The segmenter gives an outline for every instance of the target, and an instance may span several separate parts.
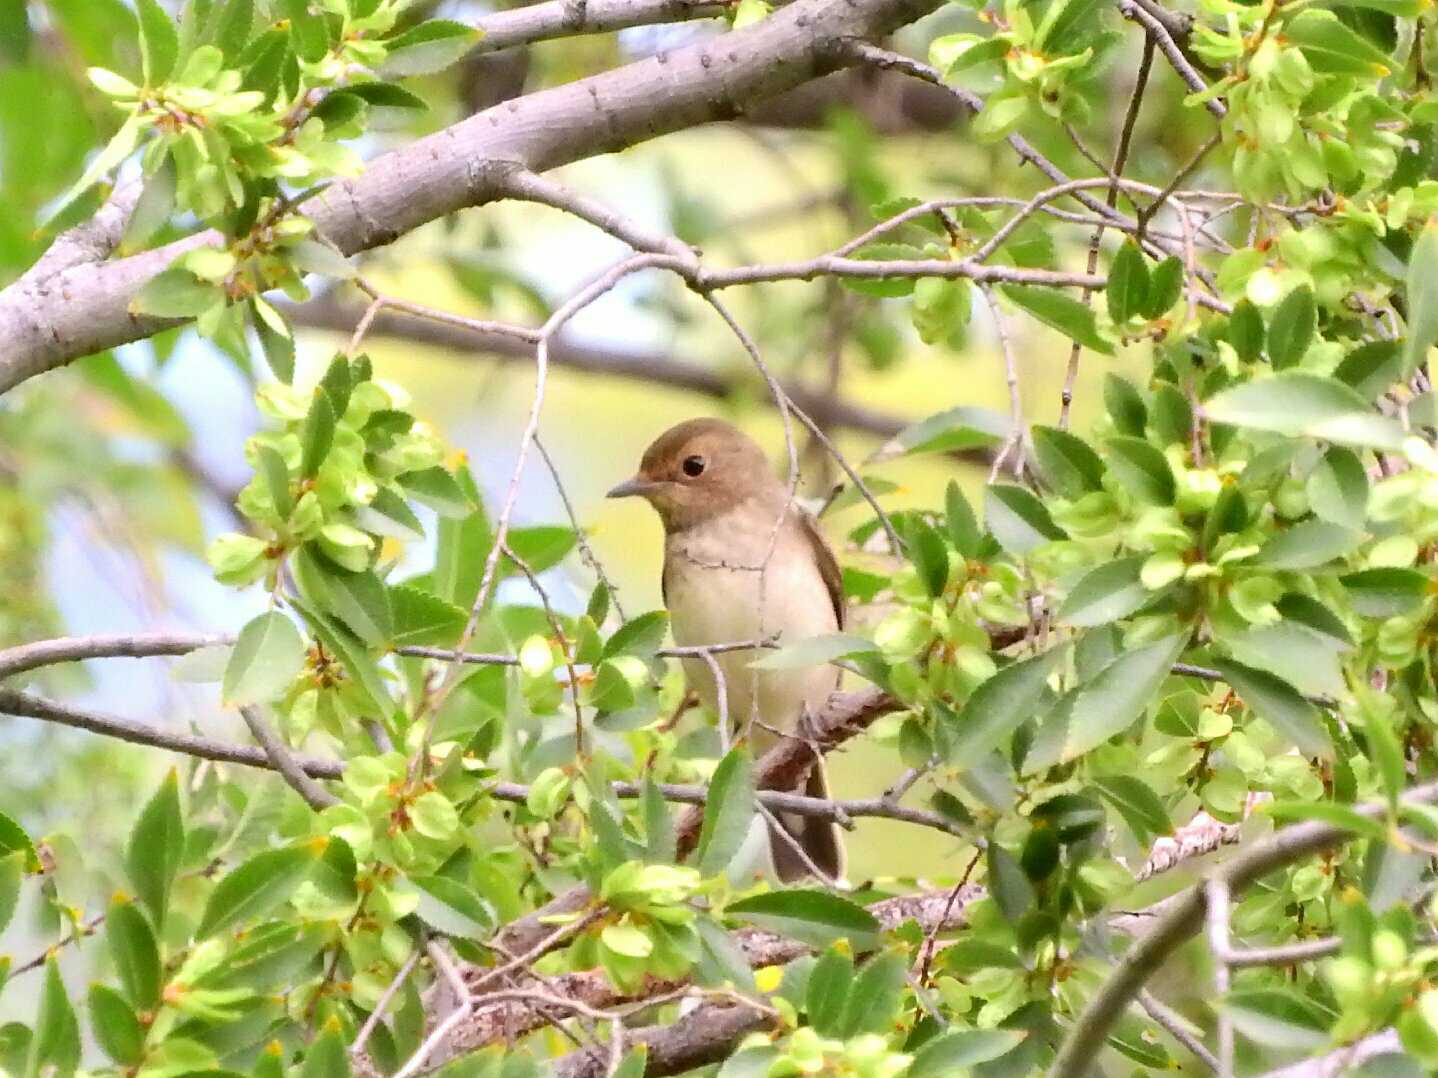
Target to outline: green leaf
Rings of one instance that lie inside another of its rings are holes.
[[[143,1055],[145,1033],[134,1012],[123,996],[105,985],[95,984],[90,988],[88,1008],[96,1041],[108,1057],[121,1066],[132,1066],[139,1063]]]
[[[1312,511],[1322,519],[1349,529],[1360,530],[1365,526],[1370,489],[1366,469],[1357,454],[1348,448],[1335,446],[1328,449],[1323,458],[1310,474],[1306,484],[1306,490]]]
[[[167,908],[169,892],[183,855],[184,843],[184,828],[179,799],[177,773],[171,770],[157,792],[143,810],[131,834],[126,853],[126,869],[139,897],[148,909],[156,925],[163,926]]]
[[[201,280],[188,270],[181,268],[169,268],[148,281],[130,304],[129,309],[134,314],[168,318],[194,318],[223,300],[223,292],[219,285]]]
[[[770,651],[748,664],[751,669],[774,670],[807,669],[856,655],[875,651],[877,646],[873,642],[857,635],[839,632],[812,637]]]
[[[254,0],[227,0],[223,9],[216,17],[213,42],[223,53],[228,61],[233,62],[249,42],[254,20]]]
[[[1157,836],[1172,834],[1173,827],[1167,811],[1159,798],[1147,784],[1137,777],[1125,775],[1115,775],[1094,778],[1091,785],[1119,811],[1140,843],[1146,846]]]
[[[1182,636],[1173,636],[1127,652],[1119,656],[1073,694],[1061,760],[1065,762],[1076,759],[1131,726],[1151,701],[1186,643]]]
[[[297,578],[307,598],[338,618],[349,630],[369,647],[376,648],[386,645],[393,636],[394,617],[390,606],[388,590],[373,570],[354,572],[336,566],[315,549],[315,544],[305,544],[294,563]]]
[[[1032,493],[1022,487],[995,483],[986,488],[986,520],[988,529],[1005,550],[1016,555],[1025,554],[1047,542],[1067,539],[1066,533],[1053,522],[1046,508]]]
[[[20,850],[0,856],[0,934],[8,926],[18,903],[25,866],[24,861],[25,856]]]
[[[913,454],[959,452],[996,446],[1008,435],[1010,426],[1008,419],[989,409],[961,406],[931,416],[900,431],[869,458],[872,463]]]
[[[274,610],[255,617],[241,630],[227,664],[222,685],[222,696],[227,705],[237,707],[269,702],[279,697],[293,682],[305,666],[306,650],[304,641],[290,619]]]
[[[1092,627],[1107,624],[1132,614],[1152,600],[1156,596],[1143,585],[1140,573],[1146,560],[1143,555],[1106,562],[1087,572],[1072,588],[1057,612],[1059,620],[1078,627]]]
[[[1108,457],[1108,466],[1129,493],[1139,501],[1160,506],[1173,504],[1176,492],[1176,485],[1172,470],[1162,451],[1151,443],[1136,437],[1121,436],[1108,439],[1104,444]]]
[[[1362,539],[1361,533],[1323,520],[1307,520],[1299,523],[1276,535],[1266,543],[1252,564],[1280,570],[1301,570],[1323,565],[1352,551]]]
[[[1317,324],[1317,311],[1312,291],[1306,285],[1292,290],[1275,310],[1268,329],[1267,348],[1273,370],[1281,370],[1297,365],[1313,341]]]
[[[1390,57],[1342,22],[1332,12],[1313,9],[1307,9],[1288,21],[1284,27],[1284,33],[1288,40],[1299,48],[1316,72],[1328,74],[1347,74],[1371,78],[1387,76],[1394,68]]]
[[[63,1078],[74,1074],[80,1061],[81,1047],[78,1024],[54,955],[47,958],[27,1067],[27,1078],[38,1078],[42,1075]]]
[[[1065,649],[1058,647],[1004,667],[980,684],[969,696],[953,725],[956,733],[950,759],[960,767],[971,767],[986,758],[992,750],[1001,746],[1014,730],[1030,718],[1048,690],[1048,678]]]
[[[1113,346],[1099,335],[1093,310],[1084,304],[1054,289],[1036,286],[1016,285],[1001,285],[1001,289],[1004,295],[1029,314],[1084,346],[1105,355],[1113,355]]]
[[[830,892],[805,889],[764,892],[727,905],[726,914],[821,948],[840,938],[847,938],[855,950],[868,950],[877,940],[881,926],[871,913],[850,901]]]
[[[483,566],[493,541],[490,525],[472,477],[466,466],[456,470],[456,479],[477,508],[461,521],[440,517],[437,529],[437,543],[433,576],[435,590],[439,597],[469,611],[476,601],[481,581]]]
[[[852,959],[840,948],[831,948],[819,957],[811,969],[805,989],[804,1006],[810,1026],[822,1036],[841,1036],[845,1007],[854,978],[854,969]]]
[[[896,526],[903,540],[906,553],[916,570],[929,595],[935,597],[942,595],[947,584],[949,572],[949,561],[947,547],[936,529],[921,517],[914,515],[903,518]]]
[[[899,1011],[908,968],[907,953],[889,950],[870,959],[860,971],[850,987],[838,1033],[842,1037],[851,1037],[863,1033],[890,1033]]]
[[[270,445],[260,444],[255,447],[257,462],[257,471],[262,475],[278,516],[282,519],[288,518],[294,506],[294,500],[290,485],[289,472],[280,453]]]
[[[1406,786],[1407,780],[1407,767],[1403,747],[1392,725],[1389,712],[1371,700],[1360,697],[1363,717],[1363,730],[1367,747],[1367,754],[1375,766],[1391,805],[1396,806]]]
[[[348,673],[365,696],[376,717],[388,717],[394,705],[383,674],[373,656],[363,642],[339,622],[312,609],[298,599],[291,598],[290,605],[302,615],[314,634],[329,652],[338,657]]]
[[[398,482],[412,498],[432,509],[441,516],[454,520],[462,520],[474,511],[476,504],[454,476],[444,468],[436,466],[428,469],[406,473],[398,477]]]
[[[287,900],[310,873],[323,850],[317,841],[263,851],[231,871],[216,885],[206,905],[196,932],[196,939],[204,939],[248,921],[260,918]]]
[[[1035,895],[1032,885],[1018,862],[1011,853],[996,841],[990,841],[987,846],[986,857],[989,890],[1005,919],[1012,923],[1017,922],[1032,907]]]
[[[332,446],[337,420],[337,411],[331,396],[321,388],[317,386],[306,418],[302,436],[302,455],[299,475],[304,479],[314,479]]]
[[[1038,470],[1045,483],[1061,496],[1074,499],[1088,493],[1101,490],[1104,471],[1104,463],[1090,446],[1080,438],[1058,428],[1036,425],[1031,432]]]
[[[27,871],[37,871],[40,867],[40,862],[34,846],[26,832],[10,816],[0,813],[0,856],[15,852],[23,853],[24,866]]]
[[[351,1072],[348,1055],[342,1036],[338,1028],[328,1028],[310,1046],[305,1053],[304,1060],[299,1072],[299,1078],[350,1078]]]
[[[945,502],[945,517],[949,539],[961,555],[970,559],[976,557],[979,551],[981,535],[973,509],[956,481],[950,480],[946,489]]]
[[[1149,291],[1149,272],[1145,259],[1135,243],[1130,240],[1122,244],[1112,262],[1105,291],[1109,314],[1114,323],[1122,325],[1131,318],[1144,312],[1147,307]]]
[[[1232,990],[1221,1004],[1237,1030],[1245,1037],[1264,1047],[1279,1049],[1313,1051],[1330,1044],[1329,1028],[1334,1017],[1310,999],[1286,988]]]
[[[1332,759],[1333,748],[1326,728],[1315,706],[1305,699],[1289,684],[1271,673],[1246,666],[1233,660],[1217,660],[1214,664],[1234,691],[1253,712],[1294,743],[1305,756]]]
[[[651,863],[663,864],[674,859],[677,842],[676,833],[666,800],[653,778],[652,772],[646,771],[641,800],[646,842],[646,859]]]
[[[177,172],[173,159],[167,156],[158,169],[144,180],[141,194],[126,224],[120,247],[121,253],[132,253],[141,249],[170,218],[176,206]]]
[[[156,940],[149,923],[137,907],[128,901],[116,900],[108,908],[105,927],[107,946],[122,988],[132,1005],[139,1010],[152,1010],[158,1006],[161,997],[162,971]]]
[[[634,617],[616,630],[606,643],[603,654],[605,658],[611,658],[621,654],[652,655],[662,644],[669,627],[668,611],[656,610]]]
[[[327,23],[318,6],[312,7],[309,0],[279,0],[279,5],[290,22],[290,32],[294,50],[298,57],[307,62],[314,63],[323,59],[329,48],[329,33]]]
[[[1147,304],[1141,313],[1148,319],[1156,319],[1167,313],[1179,299],[1183,289],[1186,273],[1182,260],[1176,256],[1169,256],[1163,260],[1152,270],[1149,283]]]
[[[140,43],[143,69],[147,86],[154,87],[164,83],[171,76],[179,50],[179,36],[175,25],[157,0],[135,0],[140,27]]]
[[[417,916],[432,928],[447,935],[482,941],[489,939],[497,926],[497,919],[494,909],[470,889],[459,882],[443,876],[424,876],[409,879],[419,891],[419,904],[416,910]]]
[[[456,642],[467,619],[466,611],[427,592],[409,585],[396,585],[389,588],[389,600],[393,621],[393,634],[389,643],[395,648],[417,645],[444,645]]]
[[[1356,613],[1364,617],[1385,618],[1405,614],[1417,607],[1427,593],[1430,581],[1428,576],[1418,570],[1401,568],[1378,568],[1347,574],[1340,578]]]
[[[1438,340],[1438,225],[1430,223],[1422,231],[1414,244],[1409,262],[1406,291],[1408,304],[1408,331],[1402,373],[1413,371],[1423,362],[1431,345]]]
[[[1405,434],[1398,422],[1376,413],[1358,393],[1340,381],[1304,371],[1292,370],[1227,388],[1204,403],[1204,411],[1211,421],[1264,430],[1293,437],[1306,436],[1359,447],[1393,450],[1400,448]]]
[[[1265,329],[1262,317],[1257,307],[1246,298],[1235,304],[1227,328],[1227,339],[1241,360],[1250,363],[1259,359],[1263,349],[1265,338]]]
[[[1116,430],[1126,436],[1143,437],[1147,423],[1147,407],[1137,389],[1124,378],[1110,372],[1105,375],[1104,384],[1105,407]]]
[[[752,758],[746,746],[739,746],[729,752],[717,767],[708,787],[702,826],[697,848],[697,857],[700,870],[705,876],[713,876],[723,871],[737,853],[747,834],[756,809],[752,770]]]
[[[924,1043],[915,1054],[913,1061],[905,1073],[905,1078],[948,1078],[966,1068],[1001,1058],[1019,1045],[1028,1034],[1024,1030],[990,1029],[986,1030],[949,1030]]]
[[[389,54],[379,68],[379,74],[387,78],[405,77],[436,73],[460,59],[480,39],[480,34],[473,28],[457,22],[439,19],[425,22],[385,43]]]
[[[1364,400],[1373,400],[1404,376],[1405,358],[1400,341],[1378,340],[1365,343],[1349,352],[1339,364],[1334,374],[1337,379],[1355,389]],[[1438,333],[1438,326],[1433,332]]]
[[[536,573],[543,572],[560,563],[577,544],[577,535],[572,528],[551,525],[511,529],[507,539],[507,544],[512,552]],[[506,565],[513,566],[512,562],[506,560]]]

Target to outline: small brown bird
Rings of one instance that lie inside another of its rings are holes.
[[[637,475],[609,491],[608,497],[642,496],[662,519],[666,535],[662,590],[677,644],[686,646],[760,639],[778,632],[784,645],[838,631],[844,623],[841,572],[814,519],[795,505],[758,445],[729,423],[710,417],[684,421],[661,435],[644,454]],[[747,730],[756,755],[762,753],[809,714],[816,713],[837,685],[838,673],[827,666],[763,672],[750,668],[754,653],[739,651],[714,656],[722,672],[729,720],[734,730]],[[817,818],[777,815],[787,836],[770,833],[770,853],[776,876],[787,882],[814,875],[795,844],[826,877],[837,880],[844,872],[842,846],[834,824]],[[686,677],[707,707],[719,714],[719,685],[703,659],[685,659]],[[817,761],[800,787],[808,796],[827,797],[827,785],[822,763]]]

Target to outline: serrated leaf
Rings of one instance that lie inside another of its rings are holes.
[[[407,585],[396,585],[389,588],[389,598],[393,619],[393,634],[389,643],[396,648],[415,645],[443,645],[453,643],[458,639],[467,618],[467,612],[454,605],[418,588]]]
[[[1413,371],[1424,361],[1430,346],[1438,340],[1438,226],[1429,223],[1422,231],[1414,244],[1407,273],[1408,331],[1402,373]]]
[[[890,950],[871,958],[855,977],[849,990],[838,1032],[841,1037],[851,1037],[864,1033],[887,1033],[891,1031],[900,1008],[908,967],[906,953]]]
[[[1308,478],[1306,488],[1311,509],[1321,519],[1349,529],[1360,530],[1365,526],[1370,488],[1366,469],[1357,454],[1346,447],[1330,447]]]
[[[989,1029],[985,1030],[950,1030],[932,1038],[920,1046],[904,1078],[947,1078],[967,1068],[1001,1058],[1022,1043],[1028,1033],[1024,1030]]]
[[[820,947],[842,938],[848,939],[855,950],[864,950],[873,946],[881,927],[871,913],[850,901],[829,892],[805,889],[790,889],[759,894],[728,904],[725,914]]]
[[[1104,376],[1104,395],[1105,407],[1116,430],[1124,435],[1142,437],[1147,424],[1147,407],[1138,391],[1125,379],[1110,372]]]
[[[986,856],[989,890],[1005,919],[1012,923],[1019,921],[1033,905],[1035,895],[1032,885],[1018,862],[1010,852],[997,842],[992,841],[987,845]]]
[[[1008,435],[1010,424],[1006,418],[988,409],[962,406],[938,413],[906,428],[883,445],[869,460],[877,462],[920,453],[955,452],[996,446]]]
[[[78,1023],[65,986],[60,974],[57,961],[53,955],[46,959],[43,984],[40,991],[38,1012],[31,1041],[26,1073],[28,1078],[37,1078],[42,1075],[68,1076],[74,1074],[80,1061],[81,1047]]]
[[[1346,74],[1368,77],[1388,75],[1393,69],[1393,60],[1366,39],[1344,24],[1330,11],[1307,9],[1286,22],[1284,29],[1285,37],[1300,49],[1316,72],[1330,74]]]
[[[222,697],[228,705],[236,707],[269,702],[280,696],[291,684],[303,668],[306,660],[305,643],[292,621],[275,610],[255,617],[241,630],[227,664],[222,685]]]
[[[443,876],[428,876],[410,878],[419,893],[419,903],[416,914],[432,928],[447,935],[481,941],[489,939],[494,933],[497,920],[495,912],[485,901],[463,884]]]
[[[311,872],[322,850],[317,843],[305,843],[263,851],[231,871],[219,881],[210,895],[196,931],[196,939],[204,939],[248,921],[264,916],[288,899]]]
[[[299,1078],[350,1078],[351,1072],[348,1053],[340,1031],[329,1027],[306,1050],[303,1063],[299,1070]]]
[[[1058,620],[1080,627],[1092,627],[1107,624],[1132,614],[1152,600],[1155,594],[1145,587],[1140,577],[1146,557],[1138,556],[1103,563],[1085,574],[1069,592],[1058,612]]]
[[[1268,329],[1267,348],[1273,370],[1281,370],[1297,365],[1314,339],[1317,322],[1317,311],[1312,291],[1306,285],[1292,290],[1275,310]]]
[[[812,637],[769,651],[748,664],[751,669],[766,670],[806,669],[826,664],[858,654],[876,651],[876,645],[871,641],[857,635],[839,632]]]
[[[444,468],[436,466],[428,469],[406,473],[397,478],[400,486],[415,500],[432,509],[442,517],[461,521],[475,510],[476,504],[454,476]]]
[[[1265,329],[1260,312],[1252,302],[1246,298],[1235,304],[1227,328],[1227,338],[1240,359],[1245,362],[1254,362],[1261,356],[1265,340]]]
[[[1145,846],[1155,837],[1172,834],[1173,827],[1167,811],[1159,798],[1147,784],[1137,777],[1125,775],[1113,775],[1091,779],[1093,787],[1118,810],[1134,833],[1135,838]]]
[[[697,848],[697,859],[700,870],[706,876],[716,875],[725,869],[738,851],[747,835],[756,810],[751,755],[746,747],[740,746],[732,750],[718,765],[708,787],[702,826]]]
[[[967,768],[986,758],[991,751],[1000,747],[1021,724],[1031,718],[1037,705],[1048,690],[1048,679],[1065,648],[1059,647],[1002,668],[978,686],[970,695],[954,722],[955,737],[950,758],[957,766]]]
[[[183,855],[184,835],[176,772],[171,770],[157,792],[142,811],[131,834],[126,851],[126,869],[139,897],[149,910],[157,926],[163,926],[167,909],[169,892]]]
[[[388,590],[373,570],[353,572],[336,566],[313,549],[313,544],[305,544],[294,563],[297,578],[306,596],[344,624],[353,634],[371,648],[381,647],[392,641],[394,618],[390,607]]]
[[[1376,413],[1352,388],[1337,380],[1304,371],[1292,370],[1225,389],[1203,404],[1204,411],[1211,421],[1264,430],[1293,437],[1306,436],[1354,446],[1393,450],[1400,448],[1405,434],[1398,422]]]
[[[176,267],[165,270],[147,282],[128,307],[132,313],[165,318],[191,318],[201,314],[223,300],[223,291],[220,285],[201,280],[188,270]]]
[[[427,21],[386,42],[388,55],[379,68],[379,74],[387,78],[405,77],[436,73],[460,59],[479,39],[480,35],[474,28],[451,20],[437,19]]]
[[[304,479],[314,478],[329,452],[332,445],[337,422],[337,412],[332,397],[321,388],[316,388],[305,422],[301,438],[302,454],[299,475]]]
[[[116,899],[108,908],[105,928],[107,946],[121,985],[132,1005],[141,1010],[153,1009],[158,1006],[161,994],[162,972],[156,939],[148,921],[133,903]]]
[[[1166,638],[1122,654],[1073,694],[1061,759],[1065,761],[1076,759],[1131,726],[1143,712],[1166,677],[1185,644],[1183,636]]]
[[[326,21],[318,8],[313,8],[308,0],[279,0],[279,5],[290,23],[290,34],[295,53],[304,61],[314,63],[322,60],[329,48],[329,33]]]
[[[663,610],[655,610],[632,618],[613,633],[605,645],[603,654],[606,659],[623,654],[632,654],[642,656],[651,655],[661,646],[669,626],[669,613]]]
[[[94,984],[90,990],[88,1004],[91,1025],[96,1041],[108,1057],[121,1066],[131,1066],[137,1064],[143,1056],[144,1031],[131,1007],[119,993],[102,984]]]
[[[0,856],[19,851],[23,856],[25,870],[30,871],[39,870],[40,862],[32,842],[22,827],[6,814],[0,812]]]
[[[1013,554],[1022,555],[1047,542],[1067,539],[1067,534],[1053,522],[1047,510],[1033,494],[1024,488],[1012,485],[995,483],[986,487],[986,522],[988,529],[1003,548]]]
[[[393,709],[393,701],[384,677],[374,658],[361,640],[335,619],[310,608],[299,600],[291,598],[290,605],[302,615],[314,634],[329,652],[340,659],[341,663],[368,699],[368,704],[374,711],[374,717],[388,716]]]
[[[1315,568],[1343,556],[1356,548],[1363,537],[1361,533],[1323,520],[1307,520],[1299,523],[1277,534],[1264,545],[1252,564],[1279,570],[1298,570]]]
[[[1130,240],[1121,245],[1111,265],[1105,292],[1108,310],[1113,321],[1120,325],[1146,310],[1149,290],[1149,272],[1144,258],[1137,245]]]
[[[25,856],[23,852],[16,851],[0,856],[0,933],[4,932],[14,914],[19,899],[21,882],[24,876]]]
[[[140,28],[140,44],[143,69],[147,85],[153,87],[163,84],[171,75],[179,52],[179,37],[177,29],[164,9],[156,0],[135,0]]]
[[[1254,713],[1295,744],[1305,756],[1332,759],[1333,747],[1317,709],[1290,685],[1272,674],[1229,659],[1215,661],[1214,665],[1235,692]]]
[[[1054,289],[1037,286],[1015,285],[1001,285],[1001,290],[1006,297],[1032,316],[1080,344],[1102,354],[1113,355],[1113,346],[1099,335],[1093,310],[1084,304]]]
[[[854,978],[853,960],[840,948],[831,948],[819,957],[810,971],[804,994],[804,1007],[808,1017],[808,1024],[822,1036],[840,1036],[845,1007]]]
[[[1104,471],[1104,463],[1088,444],[1078,437],[1057,428],[1035,425],[1031,432],[1038,470],[1045,483],[1057,493],[1067,498],[1077,498],[1086,493],[1101,490]]]
[[[1167,459],[1158,447],[1140,438],[1121,436],[1107,439],[1104,444],[1110,469],[1130,494],[1141,502],[1160,506],[1173,504],[1176,493],[1176,482]]]

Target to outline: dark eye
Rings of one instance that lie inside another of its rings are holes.
[[[695,478],[701,475],[705,471],[706,463],[702,456],[695,455],[686,458],[682,463],[682,471],[687,477]]]

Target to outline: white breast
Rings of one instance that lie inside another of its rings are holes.
[[[699,529],[672,537],[668,542],[665,577],[666,593],[676,643],[688,646],[760,639],[778,633],[782,645],[837,631],[837,621],[831,599],[808,542],[793,520],[782,527],[764,572],[758,571],[769,544],[768,528],[755,537],[753,527],[722,518]],[[805,707],[816,711],[837,684],[837,674],[831,667],[759,672],[748,668],[757,655],[739,651],[714,657],[722,672],[731,729],[743,730],[753,717],[759,720],[748,731],[757,750],[763,751],[776,736],[764,727],[791,730]],[[709,709],[720,712],[718,687],[708,664],[699,659],[684,662],[689,681]]]

